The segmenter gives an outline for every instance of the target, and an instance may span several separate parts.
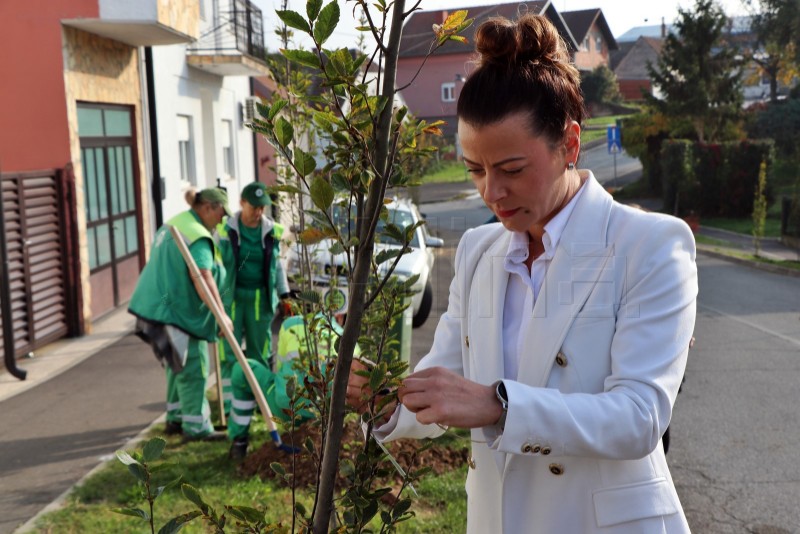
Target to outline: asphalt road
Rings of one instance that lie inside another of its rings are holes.
[[[164,412],[164,373],[148,347],[135,336],[129,335],[60,375],[3,402],[0,412],[0,534],[10,533],[67,490],[103,459],[108,458]],[[93,383],[87,385],[87,377],[92,377]]]

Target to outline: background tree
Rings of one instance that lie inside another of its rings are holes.
[[[723,39],[723,33],[727,23],[726,15],[713,0],[697,0],[692,11],[679,9],[679,16],[675,24],[678,33],[668,35],[657,67],[648,66],[649,75],[664,96],[662,100],[648,94],[647,104],[670,119],[691,122],[697,139],[701,142],[716,142],[740,120],[743,97],[741,89],[742,74],[736,50],[727,46]]]
[[[581,76],[581,88],[587,105],[600,104],[617,103],[621,101],[621,94],[620,94],[615,74],[606,65],[600,65],[590,72]]]
[[[758,65],[761,74],[767,77],[770,83],[770,101],[775,104],[778,100],[778,82],[787,84],[800,73],[800,48],[797,44],[800,40],[800,3],[796,0],[747,0],[751,13],[751,29],[756,35],[756,41],[752,50],[745,50],[746,56]]]

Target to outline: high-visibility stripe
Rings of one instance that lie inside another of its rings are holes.
[[[182,419],[183,419],[183,422],[188,423],[192,423],[203,424],[207,419],[208,418],[203,415],[192,416],[190,415],[184,415]]]
[[[251,410],[255,409],[256,405],[256,401],[249,401],[232,398],[232,408],[240,410]]]
[[[180,402],[171,403],[167,403],[167,411],[171,411],[180,410],[181,408],[181,402],[179,401]]]
[[[258,321],[260,320],[260,297],[261,293],[260,289],[256,289],[255,300],[255,320]]]
[[[231,418],[233,422],[241,426],[248,426],[252,420],[252,416],[245,416],[239,415],[235,413],[231,413]]]

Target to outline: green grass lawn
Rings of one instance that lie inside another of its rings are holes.
[[[700,217],[700,223],[701,225],[730,231],[748,235],[752,235],[753,227],[753,221],[749,218],[740,219],[724,218]],[[780,237],[780,219],[771,217],[766,219],[765,224],[764,237]]]
[[[459,161],[446,161],[441,163],[437,169],[419,178],[420,183],[438,183],[461,182],[469,182],[469,177],[463,163]]]
[[[245,478],[237,472],[235,463],[227,458],[228,442],[183,444],[179,437],[167,438],[167,446],[162,460],[167,466],[154,476],[156,485],[162,485],[182,475],[182,481],[198,489],[206,502],[222,513],[224,504],[251,507],[266,510],[268,521],[291,526],[292,493],[285,485],[256,477]],[[115,459],[89,478],[68,497],[63,508],[42,516],[33,532],[52,534],[107,533],[150,533],[149,524],[144,520],[111,512],[112,508],[148,508],[139,488],[125,466]],[[414,498],[412,509],[417,516],[398,526],[398,532],[406,534],[464,532],[466,527],[466,497],[464,486],[466,471],[465,466],[440,476],[428,475],[417,484],[419,499]],[[196,509],[182,494],[179,486],[166,490],[155,503],[156,531],[174,516]],[[269,439],[265,425],[259,419],[254,428],[251,444],[259,446]],[[196,518],[181,531],[189,533],[206,533],[213,531]],[[457,444],[468,438],[450,432],[439,439]],[[299,499],[310,511],[312,505],[310,493]],[[159,435],[160,425],[149,437]],[[231,527],[228,532],[237,531]]]

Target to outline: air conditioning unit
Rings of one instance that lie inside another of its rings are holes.
[[[252,124],[253,120],[258,117],[257,105],[260,101],[260,97],[247,97],[242,105],[242,124],[247,125]]]

